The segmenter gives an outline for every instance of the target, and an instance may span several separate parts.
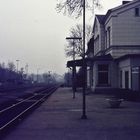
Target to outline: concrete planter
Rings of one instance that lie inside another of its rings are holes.
[[[108,102],[111,108],[119,108],[121,103],[123,100],[124,99],[119,99],[113,98],[111,99],[107,99]]]

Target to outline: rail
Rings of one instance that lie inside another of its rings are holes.
[[[0,132],[12,124],[21,117],[27,112],[30,110],[31,110],[37,106],[39,104],[40,104],[46,100],[59,86],[54,86],[43,90],[38,93],[33,93],[35,94],[31,96],[22,100],[17,103],[5,108],[1,110],[0,111]]]

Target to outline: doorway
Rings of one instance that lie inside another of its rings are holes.
[[[129,71],[125,71],[125,89],[128,89],[129,87]]]

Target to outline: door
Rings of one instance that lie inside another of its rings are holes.
[[[125,71],[125,89],[128,89],[129,87],[129,71]]]
[[[102,64],[98,65],[98,85],[108,85],[108,65],[106,64]]]

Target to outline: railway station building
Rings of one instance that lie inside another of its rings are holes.
[[[86,59],[87,71],[87,86],[91,88],[93,91],[97,89],[112,89],[110,88],[128,89],[136,91],[140,91],[140,0],[134,0],[132,1],[123,1],[121,6],[116,7],[111,9],[107,11],[106,15],[95,15],[94,23],[93,28],[93,35],[88,43],[88,47]],[[67,63],[70,64],[70,62]]]

